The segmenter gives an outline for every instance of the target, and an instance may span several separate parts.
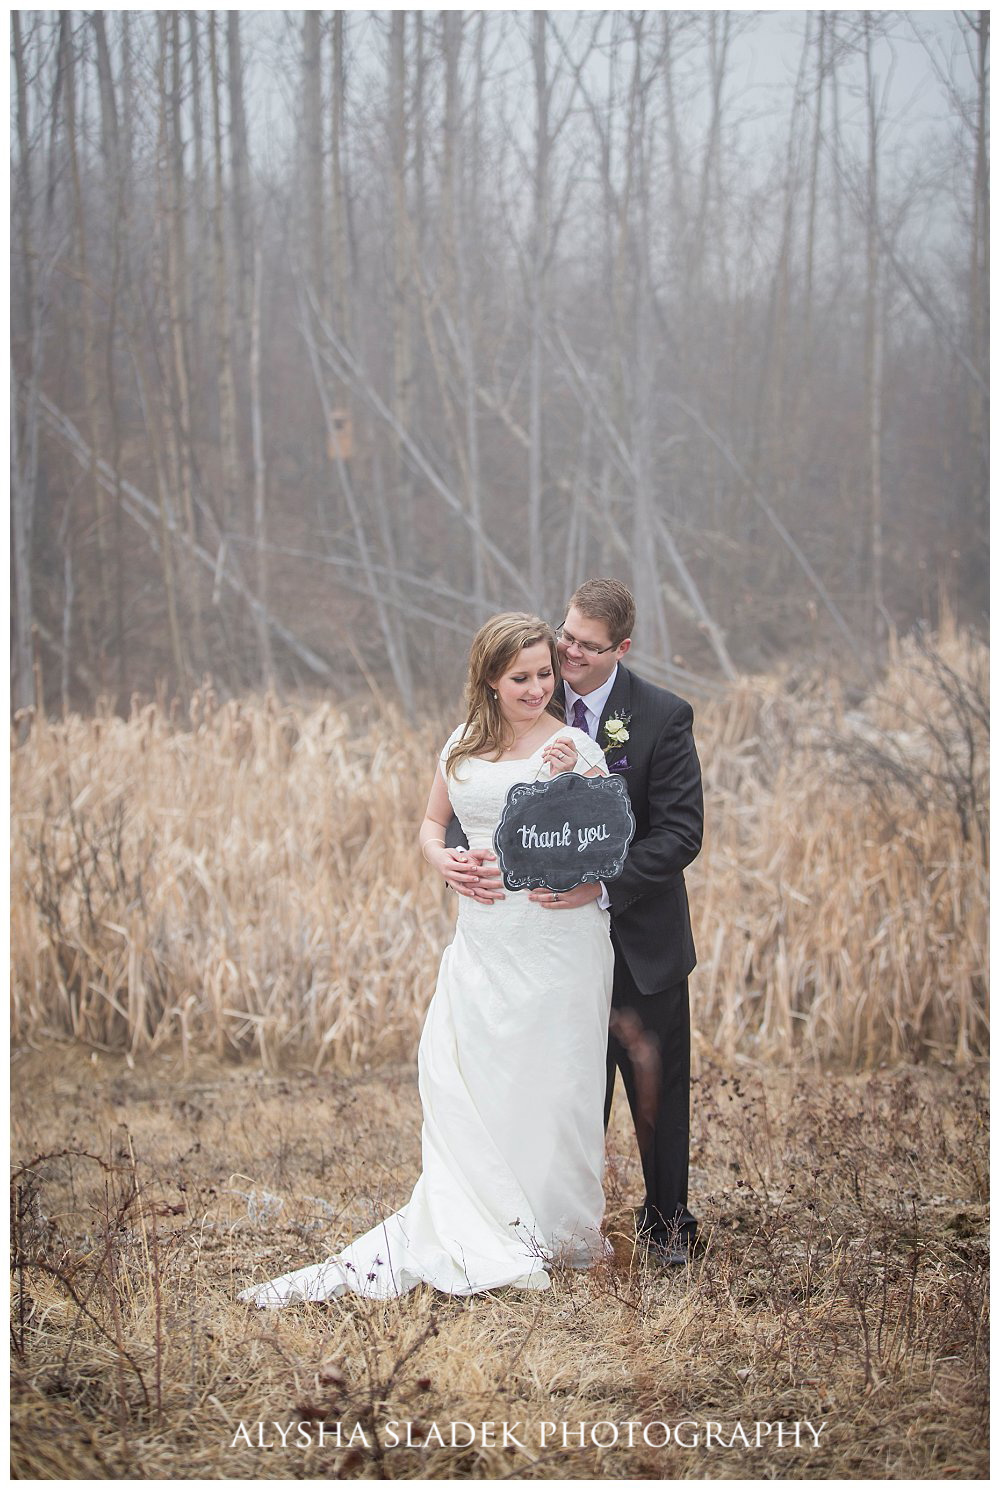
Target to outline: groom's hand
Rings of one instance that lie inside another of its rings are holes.
[[[447,859],[440,855],[434,862],[451,888],[461,894],[485,904],[490,904],[505,897],[499,870],[495,866],[496,856],[489,850],[482,849],[472,850],[454,849],[448,851]]]
[[[597,883],[586,883],[570,891],[556,892],[546,888],[540,888],[531,892],[528,898],[547,909],[558,910],[578,908],[601,897],[601,885]]]

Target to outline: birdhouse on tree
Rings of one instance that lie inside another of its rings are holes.
[[[353,425],[351,413],[347,409],[339,408],[332,411],[327,438],[328,457],[332,461],[342,460],[349,461],[353,454]]]

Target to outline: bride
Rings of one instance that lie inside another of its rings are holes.
[[[423,1170],[406,1206],[332,1258],[243,1291],[239,1298],[270,1309],[350,1291],[377,1299],[398,1296],[423,1281],[449,1294],[464,1295],[507,1286],[546,1289],[552,1262],[587,1268],[607,1253],[602,1235],[604,1138],[602,1112],[613,962],[607,915],[594,900],[554,917],[523,892],[493,900],[461,897],[454,940],[445,950],[418,1051]],[[510,787],[571,769],[586,775],[606,774],[602,751],[585,732],[565,727],[553,694],[560,675],[555,636],[545,623],[527,614],[504,613],[485,623],[472,643],[467,689],[468,715],[442,748],[420,831],[421,853],[438,866],[464,852],[445,848],[445,829],[454,809],[472,848],[489,848]]]

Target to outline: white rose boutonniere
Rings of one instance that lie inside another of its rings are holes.
[[[630,738],[628,728],[630,720],[629,714],[611,716],[605,723],[602,729],[608,743],[604,746],[605,754],[620,748],[626,744]]]

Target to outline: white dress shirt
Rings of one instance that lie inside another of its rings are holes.
[[[602,714],[617,676],[618,666],[617,664],[605,684],[586,695],[578,695],[567,682],[563,679],[567,723],[573,723],[575,704],[581,697],[585,707],[587,719],[587,731],[596,742]],[[605,885],[600,881],[601,894],[598,903],[599,907],[606,910],[610,909],[610,899]]]
[[[587,716],[587,729],[593,739],[597,739],[601,717],[617,677],[618,666],[617,664],[605,684],[586,695],[578,695],[567,682],[563,679],[567,723],[572,724],[575,705],[578,699],[582,697]]]

